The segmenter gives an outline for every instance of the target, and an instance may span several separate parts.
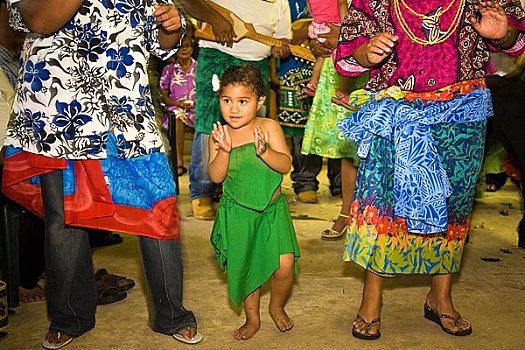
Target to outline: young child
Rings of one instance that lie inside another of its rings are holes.
[[[346,15],[348,11],[348,0],[308,0],[308,4],[311,14],[313,20],[308,28],[308,36],[322,43],[327,39],[319,36],[321,34],[328,34],[331,30],[327,23],[335,24],[339,26]],[[325,57],[319,56],[314,64],[311,78],[308,84],[302,91],[312,97],[315,95]],[[349,92],[348,90],[349,78],[341,75],[339,79],[339,87],[336,93],[332,100],[333,103],[344,105],[348,105],[348,98]],[[334,49],[333,54],[336,54]]]
[[[175,61],[168,64],[163,69],[160,80],[160,88],[167,112],[168,112],[163,121],[163,127],[168,130],[169,118],[175,117],[175,141],[177,157],[177,170],[178,176],[184,175],[188,171],[185,166],[183,157],[184,151],[184,124],[194,128],[195,78],[196,61],[192,58],[194,41],[193,37],[189,35],[183,39],[182,44],[175,57]]]
[[[211,241],[222,269],[228,273],[228,294],[238,308],[244,299],[246,322],[234,332],[234,337],[239,340],[250,339],[260,328],[259,310],[261,285],[269,279],[271,284],[270,315],[281,332],[289,331],[294,325],[284,309],[292,287],[296,262],[300,255],[293,225],[286,198],[280,189],[282,178],[291,169],[291,156],[280,126],[274,120],[256,117],[257,109],[264,104],[264,83],[260,71],[255,65],[234,65],[224,72],[219,92],[221,114],[228,125],[215,124],[209,140],[209,160],[208,169],[211,180],[216,183],[223,183],[223,192],[211,236]]]

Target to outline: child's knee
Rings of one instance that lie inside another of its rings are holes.
[[[293,270],[295,261],[295,258],[293,253],[287,253],[289,254],[284,254],[280,256],[280,264],[279,268],[275,271],[275,275],[279,277],[285,277],[288,275],[293,274]]]

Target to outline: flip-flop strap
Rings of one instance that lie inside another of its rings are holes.
[[[377,318],[372,320],[373,321],[368,322],[360,315],[358,314],[356,318],[357,321],[362,322],[366,325],[366,327],[367,331],[371,329],[371,328],[375,323],[379,323],[380,321],[380,317]]]
[[[462,318],[460,314],[455,318],[452,316],[447,314],[439,313],[439,317],[442,318],[449,319],[454,321],[454,325],[457,327],[459,327],[461,324]]]

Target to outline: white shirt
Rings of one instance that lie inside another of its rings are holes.
[[[229,10],[245,22],[253,24],[256,32],[268,36],[279,39],[291,39],[292,37],[290,10],[288,0],[273,0],[269,1],[261,0],[214,0],[214,2]],[[200,47],[211,48],[221,51],[237,58],[249,61],[259,61],[271,55],[271,47],[248,38],[244,38],[234,44],[231,48],[219,44],[215,42],[204,40],[200,40]]]

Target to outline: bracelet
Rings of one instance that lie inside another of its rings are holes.
[[[506,33],[504,37],[502,39],[496,40],[489,39],[493,44],[498,46],[503,44],[509,40],[512,34],[510,28],[508,28]]]
[[[259,157],[263,155],[269,147],[269,144],[265,144],[262,148],[262,151],[259,155]]]

